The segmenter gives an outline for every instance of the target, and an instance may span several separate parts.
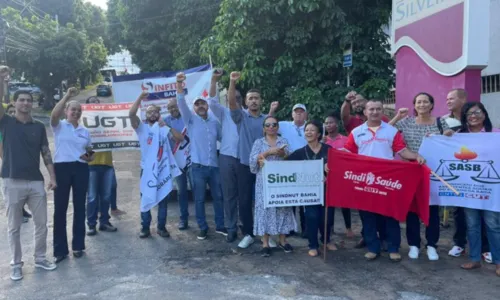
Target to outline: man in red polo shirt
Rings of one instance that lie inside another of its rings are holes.
[[[352,130],[366,122],[366,116],[364,115],[364,111],[367,101],[364,96],[355,92],[356,91],[350,91],[346,96],[342,105],[341,110],[341,116],[343,124],[347,134],[350,134]],[[385,223],[383,219],[379,218],[377,222],[377,226],[379,234],[380,240],[385,241],[385,231],[383,230],[385,227]],[[355,248],[364,248],[366,244],[363,238],[356,244]],[[382,114],[382,121],[388,123],[390,119],[386,116]],[[362,236],[364,231],[362,228],[361,232]],[[351,111],[354,111],[354,115],[351,114]],[[359,218],[362,218],[361,214]],[[385,248],[385,243],[384,243],[384,250]]]
[[[354,91],[352,91],[347,94],[341,107],[341,116],[343,124],[347,134],[348,134],[355,128],[365,123],[367,119],[364,113],[364,111],[367,101],[363,95],[359,94]],[[382,121],[387,123],[390,121],[388,117],[382,114]],[[350,114],[353,110],[354,115]]]
[[[403,158],[407,160],[416,160],[421,164],[425,164],[425,159],[418,154],[407,149],[401,133],[394,127],[382,121],[383,111],[383,106],[381,101],[375,100],[371,100],[366,103],[364,111],[367,121],[363,124],[352,130],[344,147],[348,151],[362,155],[390,160],[394,159],[394,153],[398,154]],[[401,235],[399,222],[393,218],[379,215],[378,214],[365,211],[360,211],[360,215],[363,223],[363,236],[369,251],[364,257],[368,260],[376,259],[380,255],[381,247],[381,242],[377,234],[377,219],[383,218],[385,221],[385,232],[387,237],[388,249],[391,261],[400,261],[402,256],[398,253],[401,241]]]

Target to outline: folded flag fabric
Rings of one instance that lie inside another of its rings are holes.
[[[150,210],[170,194],[173,188],[173,179],[181,174],[171,150],[168,139],[168,127],[160,127],[157,123],[151,127],[151,140],[150,149],[144,164],[143,173],[141,177],[140,188],[142,196],[141,199],[140,212],[146,212]]]
[[[330,149],[328,159],[329,172],[327,178],[327,205],[331,207],[338,207],[349,208],[372,212],[391,217],[401,222],[405,222],[409,211],[415,212],[424,223],[428,226],[429,216],[430,178],[430,169],[425,166],[412,162],[397,161],[364,156],[333,149]]]

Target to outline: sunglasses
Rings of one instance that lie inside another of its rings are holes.
[[[467,117],[471,117],[473,116],[480,117],[484,114],[483,113],[481,110],[477,110],[477,111],[470,112],[466,114]]]
[[[266,123],[263,125],[267,128],[276,128],[278,127],[278,123]]]

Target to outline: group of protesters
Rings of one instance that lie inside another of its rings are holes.
[[[331,238],[334,221],[334,208],[318,205],[299,207],[299,218],[297,222],[295,207],[265,208],[262,171],[266,161],[281,160],[300,161],[322,159],[327,162],[330,148],[393,161],[397,153],[401,159],[426,163],[417,152],[425,136],[439,134],[450,136],[456,133],[495,132],[485,107],[479,102],[467,102],[467,92],[460,89],[450,90],[446,102],[451,114],[433,118],[434,98],[425,92],[414,97],[414,116],[409,116],[408,108],[400,109],[391,121],[384,115],[382,101],[368,100],[355,92],[347,93],[339,114],[328,114],[323,121],[309,120],[306,105],[298,103],[292,107],[292,121],[281,121],[275,116],[280,104],[272,101],[268,114],[264,114],[262,94],[258,89],[249,89],[243,97],[236,87],[241,73],[231,72],[226,107],[220,103],[216,87],[223,73],[217,69],[212,75],[209,96],[189,99],[193,104],[191,110],[183,86],[187,76],[180,72],[176,77],[177,95],[168,104],[169,117],[162,118],[160,106],[150,105],[145,108],[145,122],[136,115],[149,94],[143,92],[130,108],[129,116],[139,139],[141,154],[141,181],[147,176],[146,163],[160,155],[153,146],[159,126],[168,134],[168,142],[161,146],[171,151],[188,136],[191,144],[190,150],[191,164],[173,176],[180,211],[179,230],[189,229],[188,189],[190,185],[194,201],[196,221],[199,228],[197,239],[206,240],[210,232],[205,213],[206,188],[208,184],[214,209],[215,233],[223,235],[228,243],[233,243],[241,232],[238,248],[247,248],[254,243],[257,236],[262,238],[262,256],[270,257],[273,248],[280,248],[287,253],[294,251],[287,238],[300,230],[302,236],[308,239],[310,256],[319,256],[321,241],[326,241],[325,250],[334,251],[339,247]],[[71,99],[71,88],[52,112],[50,124],[54,134],[55,152],[53,161],[44,125],[30,117],[33,99],[29,93],[21,93],[14,98],[14,115],[7,115],[4,108],[0,108],[0,130],[3,138],[2,189],[7,209],[9,243],[12,251],[11,280],[23,279],[20,234],[24,205],[28,205],[35,224],[35,267],[53,271],[69,254],[66,226],[67,212],[71,190],[74,212],[71,250],[75,258],[83,257],[85,248],[85,235],[94,236],[98,231],[113,232],[118,230],[110,222],[109,212],[123,213],[116,208],[116,178],[111,152],[93,152],[89,130],[80,124],[81,104]],[[467,270],[481,267],[481,260],[496,264],[496,274],[500,277],[500,213],[466,208],[457,208],[454,213],[456,228],[451,256],[464,255],[468,236],[470,261],[460,266]],[[361,239],[355,248],[368,248],[365,259],[374,260],[385,250],[392,261],[400,261],[401,230],[398,220],[371,212],[359,211],[362,224]],[[46,258],[47,216],[47,203],[43,177],[39,169],[40,153],[49,173],[48,188],[54,190],[54,263]],[[430,220],[426,231],[428,260],[438,260],[437,245],[440,227],[438,206],[430,206]],[[409,212],[406,227],[410,259],[418,259],[421,243],[419,217]],[[175,193],[171,193],[158,203],[157,235],[166,238],[170,236],[167,227],[167,202]],[[151,211],[142,211],[139,238],[149,238],[152,219]],[[348,238],[354,236],[351,226],[351,210],[341,207]],[[0,71],[0,96],[3,96],[3,84],[9,75],[9,68],[1,66]],[[343,122],[347,136],[341,135],[339,131]],[[331,170],[325,165],[325,176]]]

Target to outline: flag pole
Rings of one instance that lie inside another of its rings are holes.
[[[325,202],[324,206],[325,210],[325,216],[324,221],[325,219],[324,229],[324,233],[323,250],[323,257],[325,263],[326,261],[327,243],[327,232],[328,216],[327,211],[328,213],[328,208]]]
[[[432,170],[431,169],[431,174],[439,180],[447,187],[452,191],[458,196],[461,194],[452,186],[441,177]]]

